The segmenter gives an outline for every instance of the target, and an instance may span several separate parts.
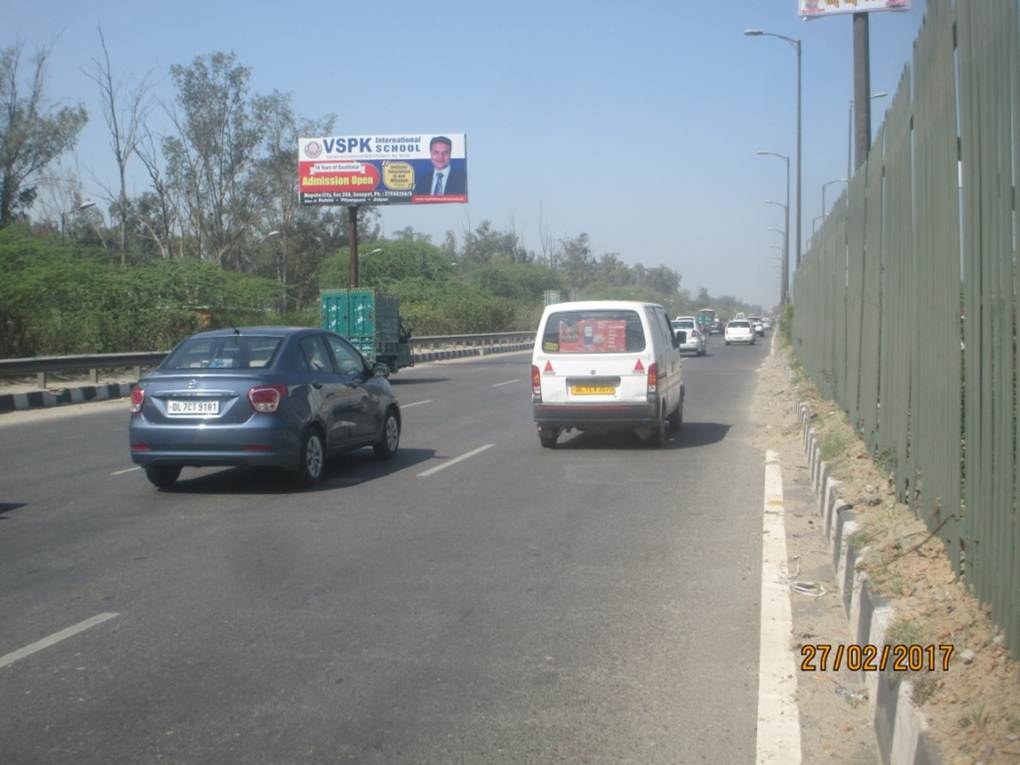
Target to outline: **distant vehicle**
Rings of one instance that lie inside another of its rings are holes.
[[[675,335],[679,329],[685,333],[685,338],[679,347],[682,352],[692,352],[699,356],[704,356],[707,351],[707,337],[704,332],[697,328],[695,317],[691,316],[678,316],[671,323]]]
[[[754,331],[757,336],[764,337],[765,331],[763,321],[760,317],[752,316],[747,319],[751,324]]]
[[[632,429],[662,448],[667,444],[669,431],[682,427],[684,395],[683,367],[679,344],[661,305],[630,301],[586,301],[555,304],[545,307],[539,326],[532,357],[532,411],[542,447],[554,448],[560,433],[570,430],[597,430]]]
[[[724,339],[727,346],[733,343],[743,343],[753,345],[756,341],[756,335],[750,322],[745,319],[734,319],[727,323],[724,335]]]
[[[410,344],[411,333],[403,325],[399,311],[399,298],[371,288],[321,290],[320,295],[320,328],[346,338],[370,363],[383,362],[393,374],[403,367],[413,366]]]
[[[713,323],[711,327],[710,334],[713,335],[722,335],[724,332],[724,325],[722,321],[717,318]]]
[[[698,329],[707,337],[716,318],[716,313],[714,309],[710,308],[703,308],[698,310],[697,321]]]
[[[320,482],[328,455],[371,445],[377,457],[388,460],[397,453],[401,429],[399,405],[387,380],[385,364],[370,365],[350,343],[336,334],[308,328],[261,327],[201,332],[180,343],[156,369],[141,379],[131,395],[129,437],[133,463],[143,466],[151,483],[160,488],[171,488],[185,466],[268,466],[289,469],[305,486]]]

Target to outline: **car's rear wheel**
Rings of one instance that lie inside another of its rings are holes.
[[[299,484],[309,486],[316,484],[322,480],[325,463],[325,447],[321,433],[317,427],[311,427],[305,433],[301,443],[299,465],[296,473],[296,477]]]
[[[541,444],[544,448],[555,448],[558,440],[559,433],[558,429],[552,428],[540,427],[538,433]]]
[[[150,465],[145,468],[146,476],[151,483],[155,486],[162,489],[167,489],[172,487],[178,479],[182,469],[180,466],[160,465]]]
[[[669,418],[665,411],[665,405],[663,405],[653,436],[653,442],[656,447],[661,448],[665,448],[668,443],[670,427]]]
[[[387,411],[381,435],[380,440],[373,445],[373,449],[376,457],[383,460],[390,459],[395,456],[399,448],[400,430],[400,421],[395,411],[391,409]]]

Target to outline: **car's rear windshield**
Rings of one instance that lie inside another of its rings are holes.
[[[735,328],[749,328],[749,322],[741,320],[742,321],[731,321],[728,326]]]
[[[693,320],[674,320],[671,324],[674,329],[693,328],[695,324]]]
[[[282,343],[282,337],[251,335],[232,335],[216,337],[198,337],[189,339],[179,346],[160,366],[160,370],[221,369],[254,369],[270,366],[277,351]]]
[[[552,312],[548,317],[542,339],[542,350],[547,353],[630,353],[643,351],[645,347],[644,331],[638,312],[631,310],[587,310]]]

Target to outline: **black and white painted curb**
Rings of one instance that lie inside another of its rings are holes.
[[[0,413],[69,404],[113,399],[129,396],[136,383],[131,382],[79,387],[55,391],[45,391],[0,395]]]
[[[132,382],[68,388],[57,391],[41,391],[13,394],[0,394],[0,414],[17,411],[71,404],[114,399],[129,396],[136,383]],[[420,363],[473,356],[480,356],[529,350],[533,347],[532,343],[493,347],[482,347],[426,352],[413,355],[415,363]]]
[[[822,532],[830,545],[833,566],[850,628],[852,643],[883,646],[887,629],[895,617],[892,607],[869,590],[866,572],[858,568],[860,553],[849,544],[849,539],[859,526],[852,511],[852,505],[841,495],[841,483],[830,475],[829,466],[821,459],[819,440],[812,425],[812,413],[809,405],[797,401],[796,413],[803,426],[803,441],[808,458],[812,487],[817,498]],[[866,679],[870,710],[882,762],[891,765],[941,765],[944,761],[938,748],[928,733],[924,716],[912,701],[912,683],[890,670],[882,673],[866,672]]]

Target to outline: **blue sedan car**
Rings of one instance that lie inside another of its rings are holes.
[[[331,454],[371,445],[379,459],[391,459],[398,450],[401,426],[399,405],[385,376],[389,371],[384,364],[369,365],[361,354],[340,335],[309,328],[258,327],[201,332],[180,343],[155,370],[140,380],[131,397],[130,447],[133,462],[144,467],[149,480],[160,489],[172,487],[184,466],[269,466],[289,469],[306,486],[322,479],[325,460]]]

